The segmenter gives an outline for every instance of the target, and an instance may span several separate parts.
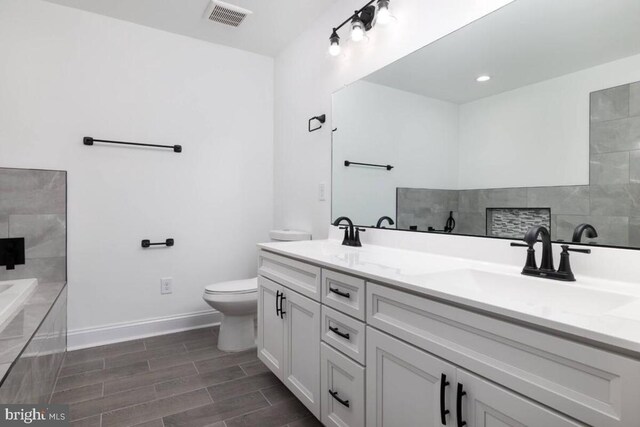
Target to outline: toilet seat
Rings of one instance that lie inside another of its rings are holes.
[[[257,291],[257,278],[214,283],[205,287],[205,294],[216,295],[232,295],[256,293]]]

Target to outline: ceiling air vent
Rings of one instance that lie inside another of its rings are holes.
[[[206,15],[209,20],[231,26],[237,27],[242,23],[246,16],[251,14],[252,12],[248,10],[219,0],[212,0],[207,8]]]

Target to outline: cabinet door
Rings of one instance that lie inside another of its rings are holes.
[[[270,280],[260,276],[258,279],[258,357],[278,378],[283,379],[284,357],[283,353],[284,345],[284,321],[277,312],[278,294],[284,291],[283,287]]]
[[[366,355],[367,363],[366,376],[367,390],[366,394],[367,426],[376,427],[451,426],[455,425],[454,412],[453,387],[456,383],[456,367],[425,352],[367,326],[366,337]]]
[[[320,303],[316,302],[293,291],[286,290],[284,304],[285,315],[284,364],[283,380],[285,384],[292,392],[316,417],[320,417],[320,328],[321,324],[320,313]]]
[[[461,411],[460,418],[466,422],[465,427],[569,427],[584,426],[521,396],[463,370],[459,369],[457,375],[456,398],[461,400]]]

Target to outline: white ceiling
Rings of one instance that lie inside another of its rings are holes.
[[[365,80],[391,87],[461,104],[629,56],[640,53],[640,0],[517,0],[499,10],[423,48],[368,76]],[[485,74],[492,76],[491,81],[484,83],[475,82],[477,77]]]
[[[174,33],[253,52],[269,56],[274,56],[297,36],[323,12],[338,0],[225,0],[229,3],[251,10],[253,13],[237,28],[209,21],[203,17],[210,0],[46,0],[51,2],[84,10]]]

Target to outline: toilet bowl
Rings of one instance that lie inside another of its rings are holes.
[[[233,352],[245,350],[255,347],[255,326],[254,321],[257,310],[257,278],[217,283],[206,287],[203,298],[210,306],[218,311],[223,315],[218,338],[218,348],[223,351]]]
[[[257,312],[257,277],[249,279],[221,282],[206,286],[203,298],[210,306],[222,314],[222,318],[218,340],[218,348],[223,351],[232,352],[247,350],[256,346],[255,339],[255,320]],[[310,233],[292,230],[272,230],[270,234],[271,241],[290,241],[311,240]]]

